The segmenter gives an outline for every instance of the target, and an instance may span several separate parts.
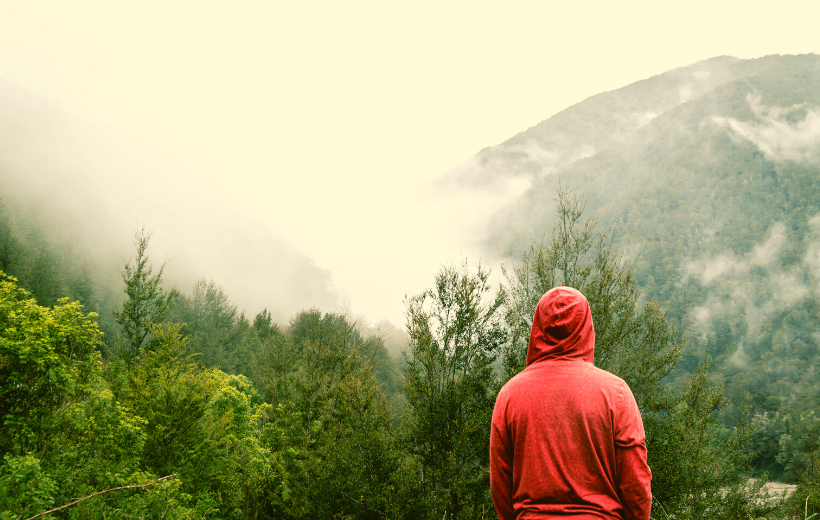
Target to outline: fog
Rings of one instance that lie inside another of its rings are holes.
[[[718,124],[729,129],[733,138],[746,140],[756,145],[767,159],[774,161],[789,160],[798,162],[802,160],[816,165],[820,159],[818,152],[820,143],[820,112],[817,107],[801,104],[786,108],[763,106],[760,93],[747,94],[747,101],[757,120],[753,121],[742,121],[732,118],[714,118]]]
[[[702,2],[668,12],[638,2],[594,7],[512,2],[502,9],[472,4],[415,3],[411,8],[364,2],[305,4],[245,2],[226,8],[207,4],[146,2],[130,7],[81,1],[65,4],[31,1],[0,4],[0,164],[2,189],[27,194],[51,212],[55,233],[81,240],[115,272],[130,255],[130,234],[143,224],[154,232],[150,253],[158,264],[167,259],[167,279],[185,291],[200,276],[214,279],[250,315],[267,306],[281,320],[307,306],[349,311],[377,324],[382,318],[403,326],[403,298],[429,288],[441,263],[479,260],[483,251],[477,239],[493,211],[528,188],[532,177],[507,178],[476,191],[447,187],[451,172],[468,169],[481,149],[501,143],[583,99],[717,54],[749,58],[769,54],[819,52],[811,15],[777,25],[777,15]],[[547,163],[556,151],[525,141],[510,151]],[[563,151],[568,162],[592,154],[596,148],[589,144]],[[762,127],[747,129],[748,138],[775,140],[778,136]],[[630,127],[646,124],[656,113],[643,111],[630,115]],[[784,29],[757,33],[747,29],[761,24]],[[687,87],[674,94],[682,99],[697,93]],[[776,146],[771,153],[800,153]],[[767,113],[772,122],[781,121],[781,114]],[[693,89],[708,78],[692,78]]]
[[[744,255],[738,255],[730,251],[714,256],[703,257],[683,263],[685,276],[698,279],[709,295],[705,303],[688,310],[688,317],[693,326],[693,332],[703,340],[712,329],[713,320],[719,317],[741,317],[745,322],[747,335],[754,336],[758,327],[765,319],[790,308],[815,295],[820,286],[810,281],[811,275],[820,281],[818,254],[820,250],[820,215],[808,220],[810,232],[805,238],[807,253],[797,266],[783,267],[780,261],[780,253],[789,242],[785,234],[786,229],[783,223],[773,223],[767,231],[764,240],[755,245],[751,251]],[[745,354],[742,341],[730,361],[739,365],[745,365]]]
[[[330,281],[330,274],[269,229],[227,205],[217,197],[201,189],[196,181],[184,184],[168,169],[172,167],[149,150],[139,150],[64,114],[38,97],[30,95],[11,85],[0,83],[0,168],[4,198],[17,205],[25,204],[50,232],[51,239],[62,245],[69,243],[108,272],[103,278],[115,278],[120,269],[133,254],[131,239],[135,231],[144,227],[154,234],[149,252],[156,266],[166,262],[165,281],[185,292],[201,277],[214,278],[249,312],[257,312],[266,306],[280,322],[299,309],[316,306],[333,309],[339,298]]]

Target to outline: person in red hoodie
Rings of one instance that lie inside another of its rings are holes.
[[[589,303],[580,291],[567,287],[557,287],[547,292],[541,299],[535,312],[527,354],[527,368],[508,381],[500,391],[495,404],[491,426],[490,449],[491,492],[496,511],[501,520],[545,519],[550,518],[648,520],[651,507],[651,473],[646,461],[645,436],[641,416],[632,392],[622,379],[593,365],[595,336]]]

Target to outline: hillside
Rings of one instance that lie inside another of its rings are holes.
[[[633,264],[646,298],[660,301],[688,337],[684,357],[672,376],[681,379],[708,353],[726,379],[726,393],[733,399],[736,416],[745,391],[751,394],[753,410],[762,420],[766,413],[792,417],[820,407],[820,383],[815,373],[820,365],[820,255],[820,56],[771,56],[755,60],[717,58],[669,72],[584,101],[496,147],[485,149],[466,164],[480,163],[484,167],[463,172],[462,186],[474,187],[488,179],[528,174],[533,179],[531,187],[493,216],[484,242],[486,250],[497,257],[514,256],[534,239],[539,241],[552,226],[557,185],[579,190],[586,198],[586,215],[598,221],[600,228],[612,229],[617,244]],[[681,93],[687,83],[680,78],[701,78],[685,97]],[[771,454],[762,464],[781,471]],[[657,115],[638,125],[640,113]],[[524,146],[538,151],[522,152]]]
[[[488,186],[505,178],[518,176],[538,179],[578,160],[615,145],[659,115],[682,103],[699,96],[722,84],[742,77],[743,73],[736,65],[743,61],[730,57],[718,57],[640,81],[620,89],[595,95],[565,110],[496,146],[483,149],[467,162],[450,172],[445,179],[475,187]]]

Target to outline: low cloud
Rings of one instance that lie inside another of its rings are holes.
[[[779,254],[785,241],[785,223],[776,223],[768,229],[767,237],[763,243],[755,246],[752,253],[751,260],[755,265],[764,266],[771,264]]]
[[[820,163],[820,109],[804,103],[787,108],[763,106],[760,93],[749,93],[746,99],[757,120],[747,122],[728,117],[714,117],[714,123],[727,129],[734,139],[749,141],[756,145],[769,160],[776,161],[789,160],[799,162]]]
[[[808,295],[809,289],[799,280],[797,276],[791,273],[778,272],[773,274],[770,279],[772,284],[773,294],[772,303],[779,305],[792,305],[800,301]]]
[[[558,163],[561,158],[559,154],[551,150],[546,149],[534,140],[530,140],[521,145],[509,147],[508,151],[515,152],[520,152],[526,155],[529,160],[545,165],[549,165],[554,169],[554,165]]]
[[[711,316],[711,309],[706,305],[702,306],[696,307],[691,310],[691,312],[693,317],[696,323],[700,325],[704,325],[708,323]]]
[[[683,85],[679,87],[679,91],[680,103],[684,103],[694,98],[693,90],[691,85]]]
[[[710,296],[706,302],[702,305],[692,308],[688,311],[688,315],[691,320],[693,328],[689,331],[701,341],[705,343],[708,339],[708,335],[712,328],[712,319],[714,315],[719,315],[723,314],[722,304],[715,298]]]
[[[636,113],[632,115],[638,128],[642,127],[660,115],[660,112],[650,111],[645,112]]]
[[[693,77],[700,81],[704,83],[712,76],[710,69],[702,69],[700,70],[695,70],[692,74]]]
[[[688,263],[686,267],[687,276],[693,276],[700,279],[703,284],[709,284],[717,279],[731,274],[741,266],[735,259],[727,255],[722,255],[714,258]]]
[[[721,278],[746,274],[752,266],[770,266],[778,258],[786,239],[784,223],[775,223],[769,229],[763,242],[755,245],[752,252],[738,259],[734,253],[729,252],[710,258],[702,258],[685,264],[686,277],[692,276],[699,279],[702,284],[707,285],[712,283]],[[706,232],[715,233],[711,229]]]
[[[748,355],[745,351],[744,342],[740,341],[737,348],[728,359],[728,362],[735,365],[739,367],[748,367],[748,363],[749,359]]]
[[[748,331],[756,330],[765,319],[783,309],[796,305],[812,294],[812,288],[802,281],[801,269],[796,268],[784,269],[778,261],[782,250],[787,241],[785,224],[776,222],[769,228],[763,241],[755,245],[750,252],[744,255],[737,255],[729,251],[714,257],[701,258],[685,264],[685,276],[695,278],[710,291],[707,301],[689,311],[688,316],[694,333],[705,341],[712,327],[713,320],[721,317],[732,316],[742,316]],[[802,269],[814,269],[820,281],[820,239],[809,249]],[[746,361],[746,354],[741,344],[729,361],[742,366]],[[813,224],[820,238],[820,215],[809,221]]]
[[[705,86],[708,82],[712,74],[709,69],[699,69],[691,72],[690,77],[696,81],[694,83],[687,83],[682,85],[678,88],[680,103],[684,103],[689,101],[700,95],[703,91]]]

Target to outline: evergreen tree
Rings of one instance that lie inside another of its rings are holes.
[[[152,276],[153,268],[148,258],[147,249],[152,234],[143,227],[135,233],[133,241],[136,251],[133,263],[129,260],[123,268],[122,275],[126,297],[120,310],[114,312],[115,321],[120,327],[121,347],[126,358],[132,363],[136,362],[142,350],[147,344],[150,337],[152,325],[163,323],[176,295],[175,291],[166,293],[161,285],[165,263],[160,267],[156,275]]]
[[[238,314],[237,308],[219,284],[202,278],[196,282],[190,296],[180,295],[169,315],[171,320],[184,324],[182,332],[189,337],[188,351],[202,356],[201,361],[205,366],[218,367],[229,373],[235,373],[237,351],[240,347],[240,338],[236,330]]]

